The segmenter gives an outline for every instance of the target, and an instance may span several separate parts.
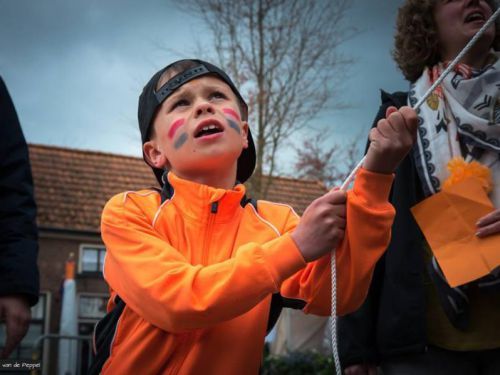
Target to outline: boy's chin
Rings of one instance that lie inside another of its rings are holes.
[[[242,149],[222,149],[212,148],[214,149],[198,150],[196,158],[198,160],[192,164],[208,164],[217,165],[221,163],[228,164],[232,164],[232,162],[236,162],[242,152]]]
[[[191,174],[196,171],[198,171],[205,175],[207,171],[217,171],[226,170],[237,164],[237,161],[242,152],[242,148],[222,148],[215,147],[211,148],[198,149],[182,155],[178,155],[179,157],[175,159],[173,158],[170,160],[172,164],[172,170],[184,171]]]
[[[227,158],[206,160],[202,163],[196,165],[194,169],[199,171],[201,173],[208,173],[212,172],[218,174],[232,168],[232,166],[237,164],[237,158],[233,158],[225,157]]]

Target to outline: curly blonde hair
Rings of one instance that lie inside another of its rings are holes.
[[[431,67],[440,61],[438,33],[437,26],[434,17],[434,9],[438,0],[407,0],[399,10],[396,23],[395,46],[392,55],[398,66],[407,80],[414,82],[420,77],[425,67]],[[500,50],[500,33],[496,32],[495,38],[492,47],[496,50]],[[485,0],[494,12],[497,7],[495,0]],[[500,30],[500,23],[497,18],[496,26],[496,30]]]

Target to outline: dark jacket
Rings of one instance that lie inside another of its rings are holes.
[[[36,219],[36,207],[34,199],[32,178],[27,145],[21,129],[15,109],[4,82],[0,76],[0,296],[6,295],[21,294],[27,297],[31,305],[37,304],[39,291],[39,277],[37,265],[37,255],[38,251]]]
[[[413,159],[409,154],[403,161],[396,171],[395,178],[391,193],[390,200],[396,209],[396,215],[392,229],[392,238],[387,251],[377,264],[368,296],[361,308],[356,312],[339,319],[339,346],[341,361],[344,367],[359,363],[376,363],[382,358],[405,353],[423,352],[426,346],[425,327],[425,294],[423,282],[424,260],[422,253],[422,235],[409,209],[424,197]],[[374,122],[374,127],[380,119],[385,118],[386,109],[390,106],[400,107],[407,104],[407,93],[400,92],[392,94],[382,92],[382,104]]]

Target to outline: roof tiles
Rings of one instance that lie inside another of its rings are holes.
[[[31,144],[29,150],[35,188],[35,196],[38,208],[38,225],[43,228],[52,228],[66,230],[99,232],[101,211],[108,199],[120,192],[130,190],[137,190],[157,185],[156,180],[151,170],[141,158],[98,152]],[[273,177],[267,200],[289,204],[301,213],[313,199],[325,193],[325,187],[319,182],[280,177]]]

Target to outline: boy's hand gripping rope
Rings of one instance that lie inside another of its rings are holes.
[[[415,105],[413,109],[418,110],[421,106],[448,74],[458,63],[482,35],[486,29],[490,27],[500,13],[500,6],[466,45],[462,50],[443,72],[440,76]],[[335,249],[333,249],[331,257],[331,279],[332,285],[331,292],[331,314],[330,323],[332,347],[334,361],[335,371],[337,375],[341,375],[341,366],[338,352],[337,331],[337,316],[336,312],[337,308],[336,304],[337,300],[336,275],[336,270]],[[341,186],[341,190],[346,190],[354,178],[355,175],[364,162],[366,157],[365,155],[351,172]]]

